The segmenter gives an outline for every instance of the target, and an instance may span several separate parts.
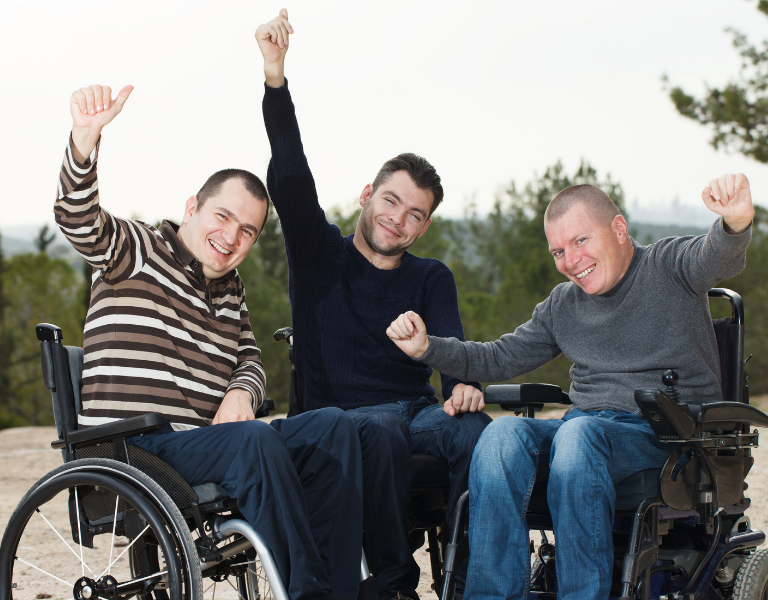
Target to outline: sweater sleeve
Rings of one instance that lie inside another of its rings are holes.
[[[751,225],[742,234],[734,235],[725,232],[722,218],[717,218],[706,235],[668,239],[668,243],[657,242],[657,257],[680,283],[694,294],[702,295],[725,279],[735,276],[746,267],[746,252],[751,240]]]
[[[240,388],[248,391],[252,394],[254,412],[256,412],[266,396],[265,391],[266,377],[264,368],[260,358],[260,350],[257,346],[251,327],[248,310],[245,301],[245,292],[241,285],[241,300],[240,313],[241,323],[236,366],[233,371],[227,389]]]
[[[267,175],[267,184],[270,195],[279,217],[285,241],[288,261],[292,268],[303,269],[313,264],[318,246],[325,230],[330,227],[320,206],[314,180],[304,152],[294,107],[287,82],[279,88],[273,88],[265,85],[265,93],[262,106],[265,125],[272,153]]]
[[[100,207],[97,174],[97,164],[100,141],[83,164],[74,159],[71,135],[60,172],[56,201],[54,207],[55,219],[62,232],[77,252],[91,265],[98,270],[105,281],[115,283],[129,278],[140,270],[149,255],[153,252],[156,241],[146,226],[133,221],[116,218]]]
[[[449,268],[442,266],[427,282],[427,293],[422,316],[428,331],[439,337],[452,338],[463,341],[464,337],[463,327],[459,313],[457,291],[454,277]],[[462,381],[440,370],[443,396],[446,400],[452,396],[454,386],[459,383],[466,383],[473,386],[482,391],[482,387],[478,382],[470,381]]]
[[[490,382],[504,381],[529,372],[549,362],[561,354],[552,330],[552,295],[543,302],[536,306],[531,320],[520,326],[511,334],[506,334],[494,342],[463,342],[456,337],[446,338],[429,335],[429,345],[427,351],[419,360],[444,373],[462,380],[474,380]]]

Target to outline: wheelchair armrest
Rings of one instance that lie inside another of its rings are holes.
[[[723,429],[734,429],[739,425],[743,425],[759,427],[768,427],[768,415],[753,406],[740,402],[718,401],[698,404],[694,403],[688,403],[689,409],[694,419],[705,431],[717,427]]]
[[[62,439],[51,442],[52,448],[61,449],[68,445],[83,447],[111,441],[115,439],[128,437],[162,428],[162,415],[158,413],[148,413],[146,414],[71,432]]]
[[[275,406],[274,401],[270,398],[266,398],[259,407],[255,414],[256,419],[269,416],[270,413],[275,411]]]
[[[490,385],[485,388],[485,404],[500,404],[504,410],[514,410],[528,406],[541,406],[545,405],[556,406],[568,406],[572,404],[568,395],[558,386],[549,384],[533,383],[525,383],[521,384],[512,384]]]

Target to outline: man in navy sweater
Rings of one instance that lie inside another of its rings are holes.
[[[477,438],[491,419],[481,412],[484,406],[481,386],[442,376],[444,407],[439,405],[429,381],[432,369],[405,356],[386,336],[387,325],[404,310],[418,311],[437,335],[463,339],[455,282],[449,269],[437,260],[417,257],[405,251],[429,228],[430,216],[444,196],[440,179],[431,163],[413,154],[403,154],[386,162],[372,183],[365,186],[360,196],[361,214],[354,234],[343,238],[337,226],[327,223],[304,152],[294,109],[284,75],[284,61],[292,29],[284,8],[278,17],[257,29],[256,38],[264,58],[266,81],[263,112],[272,152],[266,183],[282,224],[290,272],[290,293],[300,411],[336,406],[348,411],[358,426],[363,454],[364,516],[368,560],[382,598],[415,598],[420,573],[406,540],[406,517],[412,468],[411,453],[430,454],[448,460],[451,490],[449,500],[448,525],[458,496],[466,489],[469,464]],[[462,577],[458,577],[457,592],[461,593]]]

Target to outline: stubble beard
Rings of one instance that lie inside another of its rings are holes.
[[[367,205],[361,213],[360,222],[361,232],[368,246],[376,253],[385,256],[396,256],[402,254],[411,244],[404,242],[396,244],[390,247],[384,247],[377,240],[374,232],[375,226],[374,218],[370,213],[370,211],[366,211]]]

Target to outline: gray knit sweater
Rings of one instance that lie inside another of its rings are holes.
[[[454,338],[429,337],[429,348],[420,360],[444,373],[463,380],[504,381],[529,372],[563,354],[572,362],[570,396],[574,406],[585,411],[610,410],[637,412],[633,391],[639,388],[660,388],[662,371],[672,368],[680,374],[679,388],[683,401],[721,400],[719,361],[706,292],[723,280],[739,273],[746,265],[746,251],[751,238],[751,227],[738,236],[725,233],[721,219],[717,219],[706,235],[666,238],[648,246],[635,245],[634,255],[625,276],[611,291],[602,295],[588,295],[571,282],[558,284],[546,300],[536,306],[531,320],[492,343],[462,342]]]

